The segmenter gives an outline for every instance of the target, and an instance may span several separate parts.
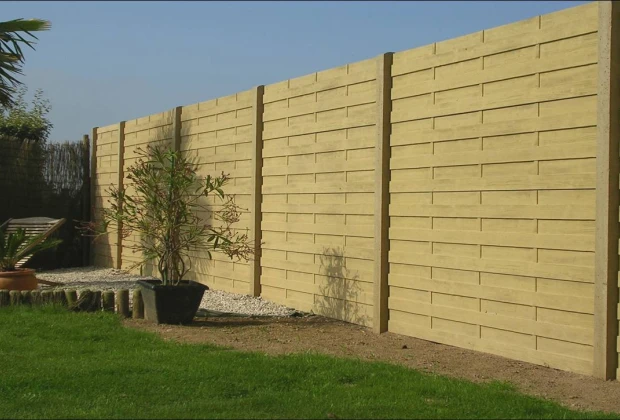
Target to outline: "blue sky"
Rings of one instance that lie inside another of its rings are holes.
[[[268,84],[372,57],[387,51],[400,51],[586,3],[582,1],[398,2],[174,2],[2,2],[3,20],[18,18],[40,18],[52,21],[52,30],[40,34],[36,51],[27,51],[24,81],[32,94],[37,87],[43,89],[53,108],[50,117],[54,125],[51,141],[77,140],[94,126],[102,126],[238,92],[260,84]]]

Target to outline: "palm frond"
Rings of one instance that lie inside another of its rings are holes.
[[[22,65],[24,61],[24,55],[20,45],[26,45],[34,50],[34,41],[25,38],[24,35],[35,40],[39,39],[32,32],[48,30],[52,27],[49,21],[38,19],[15,19],[10,21],[0,22],[0,105],[5,106],[10,106],[14,104],[13,97],[16,87],[23,83],[15,77],[22,74]]]
[[[14,232],[6,233],[6,229],[0,230],[0,271],[14,271],[17,263],[24,258],[35,254],[44,250],[51,249],[57,247],[62,241],[59,239],[46,238],[45,240],[41,241],[43,235],[28,236],[24,229],[20,228]]]
[[[51,22],[45,20],[39,19],[20,19],[22,18],[8,21],[0,22],[0,32],[4,33],[7,32],[18,32],[16,31],[33,32],[47,30],[51,29]]]

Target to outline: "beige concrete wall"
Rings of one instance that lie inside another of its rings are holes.
[[[244,209],[242,218],[236,226],[238,232],[245,233],[249,226],[252,142],[253,137],[252,122],[254,108],[253,91],[245,91],[230,96],[183,107],[181,115],[181,149],[187,157],[191,157],[198,166],[198,175],[203,176],[218,176],[223,172],[230,175],[229,183],[224,188],[225,193],[233,196],[237,204]],[[231,261],[222,253],[213,253],[211,262],[205,253],[195,253],[191,261],[193,268],[189,275],[194,279],[204,283],[215,289],[245,294],[249,294],[251,277],[248,263]],[[215,197],[200,203],[211,209],[221,208],[222,201]],[[205,212],[202,219],[211,224],[218,224]]]
[[[597,88],[597,4],[587,5],[395,54],[393,65],[390,207],[389,331],[584,373],[592,372]]]
[[[266,86],[264,94],[263,166],[262,237],[261,280],[262,296],[273,301],[301,309],[365,325],[372,325],[373,225],[374,151],[376,111],[376,64],[374,60],[368,60]]]
[[[364,325],[374,325],[373,313],[387,313],[389,331],[582,373],[593,375],[594,339],[597,120],[598,80],[598,4],[592,3],[392,55],[389,119],[383,118],[379,59],[367,60],[287,80],[258,89],[181,108],[179,149],[196,159],[201,175],[229,172],[233,178],[226,191],[235,195],[239,204],[257,212],[262,242],[258,271],[244,263],[233,263],[216,254],[210,263],[203,255],[195,255],[191,276],[217,289],[246,293],[259,293],[266,299],[300,309]],[[376,184],[375,173],[383,124],[390,124],[389,217],[375,217]],[[125,168],[136,144],[162,139],[156,130],[170,122],[167,113],[125,123]],[[98,131],[96,186],[114,180],[116,125]],[[375,290],[382,290],[375,232],[389,226],[388,303],[375,312]],[[115,264],[113,242],[96,249],[96,264]],[[255,217],[246,213],[238,229],[250,228]],[[262,176],[254,179],[253,157],[261,155],[256,172]],[[135,259],[123,250],[123,267]],[[254,191],[254,182],[263,189]]]
[[[118,156],[119,124],[115,124],[95,129],[96,133],[94,140],[94,154],[96,161],[96,172],[91,180],[91,184],[93,200],[91,204],[94,210],[93,215],[97,221],[100,217],[102,209],[110,207],[108,188],[112,185],[118,185],[118,169],[119,161]],[[117,267],[118,260],[117,255],[117,237],[113,235],[98,237],[91,248],[91,257],[95,265],[109,267]]]
[[[158,145],[165,146],[170,146],[173,140],[172,125],[173,113],[170,111],[154,114],[125,122],[123,146],[123,184],[129,195],[135,194],[135,189],[132,182],[127,177],[128,169],[138,161],[138,149],[146,150],[148,145],[154,146]],[[140,239],[136,234],[122,239],[122,245],[121,268],[130,270],[138,274],[141,270],[143,274],[154,275],[158,274],[156,267],[151,264],[145,264],[142,266],[136,266],[142,260],[141,256],[135,247],[139,243]]]

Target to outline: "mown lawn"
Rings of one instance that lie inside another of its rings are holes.
[[[329,417],[346,418],[618,418],[618,416],[570,411],[554,403],[519,394],[510,385],[497,383],[482,385],[422,373],[398,366],[307,354],[275,357],[208,346],[166,342],[153,334],[124,328],[116,316],[109,314],[74,314],[60,308],[25,308],[0,308],[0,418],[325,418]]]

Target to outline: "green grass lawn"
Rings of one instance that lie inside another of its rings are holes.
[[[62,309],[48,307],[44,308],[0,308],[0,418],[324,418],[334,415],[340,418],[613,418],[602,414],[575,412],[553,403],[519,394],[509,385],[497,383],[482,385],[422,373],[398,366],[307,354],[274,357],[208,346],[165,342],[154,334],[124,328],[116,316],[109,314],[74,314]]]

